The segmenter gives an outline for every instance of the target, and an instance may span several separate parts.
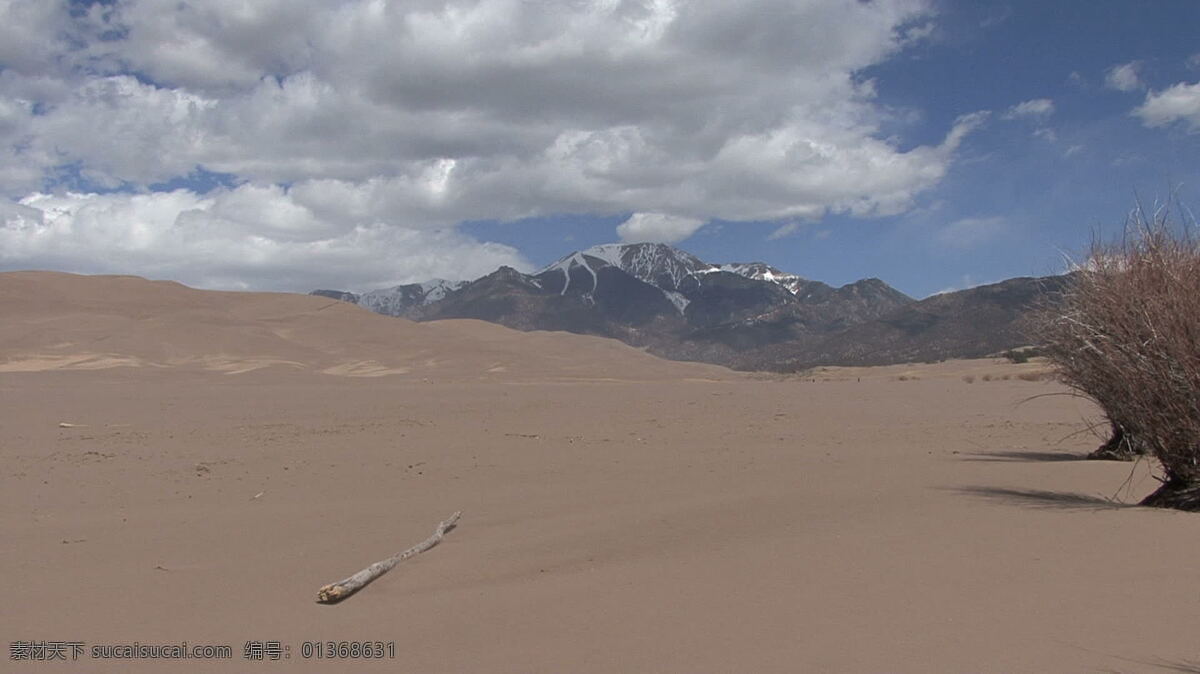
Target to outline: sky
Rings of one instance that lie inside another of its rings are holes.
[[[1200,197],[1200,5],[1193,0],[1043,0],[981,3],[970,0],[213,0],[0,0],[0,268],[131,274],[216,289],[306,291],[323,287],[359,291],[436,278],[473,279],[506,265],[531,272],[574,250],[619,240],[668,242],[711,262],[760,261],[835,286],[874,276],[915,297],[1021,276],[1059,273],[1096,238],[1117,236],[1132,209],[1173,201],[1184,221]]]

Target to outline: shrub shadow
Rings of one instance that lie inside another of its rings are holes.
[[[1157,658],[1151,660],[1117,657],[1117,659],[1127,662],[1150,667],[1161,670],[1193,674],[1200,674],[1200,662],[1195,661],[1173,660],[1169,660],[1162,658]],[[1106,670],[1116,673],[1122,670]]]
[[[1148,663],[1153,665],[1170,671],[1200,674],[1200,662],[1192,661],[1170,661],[1162,660],[1155,663]]]
[[[1001,462],[1062,462],[1083,461],[1087,460],[1087,455],[1063,452],[1028,451],[1014,450],[986,452],[969,453],[961,460],[968,461]]]
[[[1059,492],[1043,490],[1006,488],[1002,487],[975,486],[958,488],[953,490],[965,495],[1018,506],[1041,509],[1076,510],[1088,511],[1133,508],[1138,504],[1124,503],[1103,497],[1073,492]]]

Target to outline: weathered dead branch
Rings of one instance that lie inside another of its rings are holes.
[[[399,563],[430,549],[440,543],[446,533],[454,528],[461,515],[460,510],[440,523],[433,534],[427,539],[416,545],[393,556],[375,563],[347,578],[337,582],[323,586],[318,592],[317,602],[328,604],[339,602],[347,598],[392,569]]]

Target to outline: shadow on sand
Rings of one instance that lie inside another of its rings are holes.
[[[996,487],[977,486],[958,488],[954,490],[962,494],[1008,504],[1041,509],[1078,510],[1106,510],[1138,507],[1137,504],[1130,504],[1103,497],[1073,492],[1058,492],[1045,490],[1019,489]]]
[[[1158,662],[1147,663],[1170,671],[1196,674],[1200,674],[1200,662],[1194,661],[1169,661],[1163,660]]]
[[[963,461],[1010,462],[1060,462],[1085,461],[1087,455],[1063,452],[1025,451],[1014,450],[964,454]]]
[[[1161,670],[1192,674],[1200,674],[1200,662],[1195,661],[1169,660],[1158,658],[1151,660],[1143,660],[1127,658],[1116,658],[1123,661],[1151,667]],[[1106,671],[1117,674],[1126,670],[1112,669]]]

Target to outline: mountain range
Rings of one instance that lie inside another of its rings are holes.
[[[378,313],[421,321],[454,318],[482,319],[520,330],[552,330],[611,337],[666,358],[706,362],[752,370],[795,371],[818,365],[868,365],[989,355],[1029,343],[1027,326],[1032,310],[1061,290],[1067,277],[1021,278],[915,300],[874,277],[836,288],[759,262],[712,264],[664,243],[604,244],[570,254],[530,275],[505,266],[472,282],[431,281],[357,293],[335,290],[316,290],[311,293],[357,304]]]

